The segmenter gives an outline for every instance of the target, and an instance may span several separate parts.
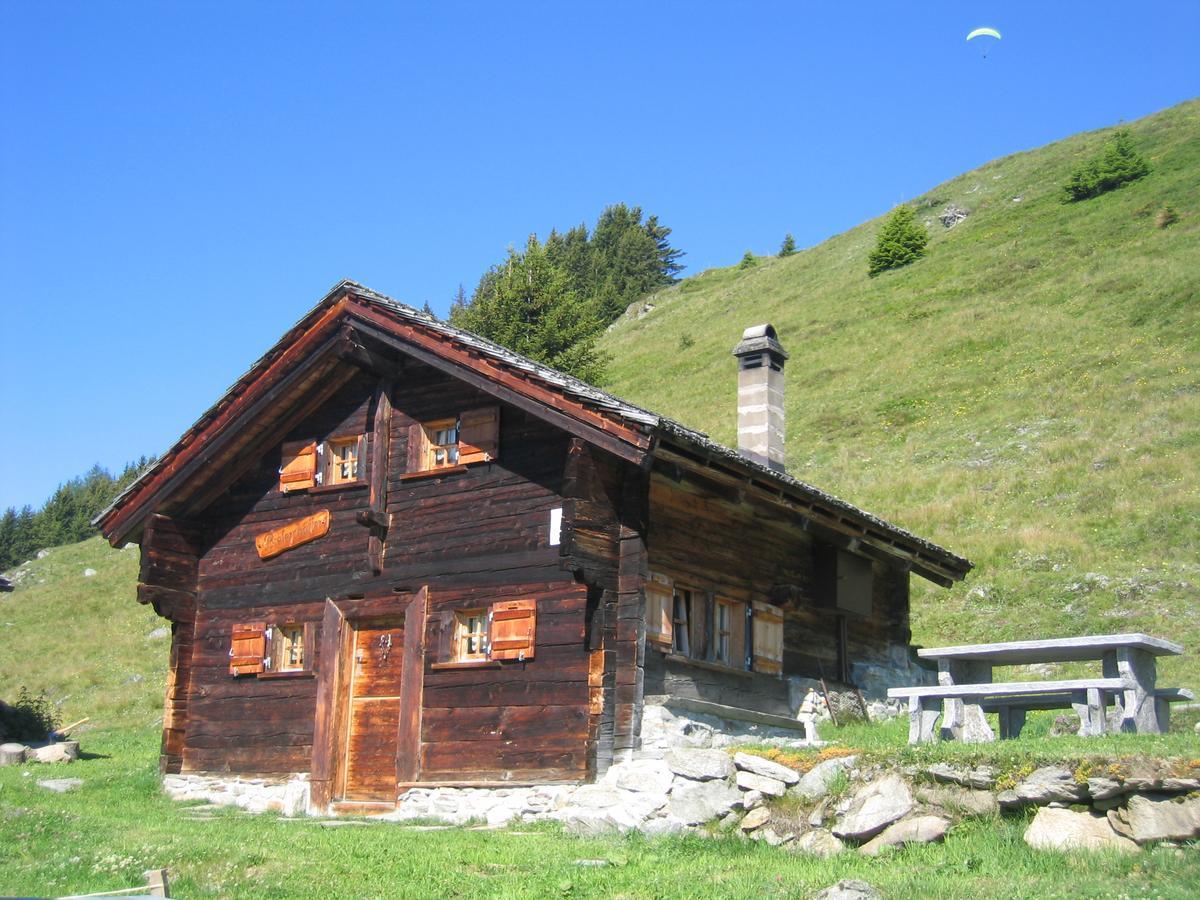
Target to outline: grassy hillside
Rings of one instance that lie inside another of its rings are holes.
[[[1166,682],[1200,688],[1200,186],[1200,102],[1192,101],[1132,124],[1135,143],[1153,166],[1148,178],[1096,199],[1069,205],[1060,202],[1061,187],[1076,162],[1097,152],[1110,132],[1090,133],[1002,159],[934,188],[914,202],[931,235],[928,257],[902,270],[867,278],[866,256],[881,221],[872,221],[789,258],[764,258],[753,269],[712,269],[656,294],[613,326],[602,345],[614,357],[612,391],[735,445],[735,368],[730,352],[746,325],[770,320],[788,349],[787,454],[790,472],[970,557],[978,566],[965,583],[947,591],[914,578],[914,630],[917,643],[1141,630],[1182,641],[1190,653],[1159,668]],[[935,217],[950,202],[971,210],[970,218],[946,231]],[[1156,228],[1155,213],[1169,203],[1181,216],[1175,226]]]

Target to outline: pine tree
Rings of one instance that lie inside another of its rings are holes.
[[[751,250],[747,250],[738,265],[738,269],[748,269],[754,266],[758,261]]]
[[[1149,165],[1133,146],[1131,134],[1128,129],[1118,129],[1099,154],[1079,165],[1072,173],[1064,189],[1064,202],[1078,201],[1095,197],[1143,177],[1150,172]]]
[[[451,302],[448,320],[453,321],[455,317],[456,312],[467,309],[468,302],[463,285],[460,283],[456,292]]]
[[[875,246],[868,256],[868,274],[873,277],[886,270],[902,267],[922,257],[925,253],[928,237],[924,228],[915,221],[914,211],[910,207],[902,206],[894,210],[881,229]]]
[[[781,244],[778,257],[786,257],[792,255],[796,252],[796,244],[792,233],[787,233]]]

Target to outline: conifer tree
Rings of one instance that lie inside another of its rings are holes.
[[[792,233],[787,233],[781,244],[778,256],[785,257],[792,255],[796,252],[796,244]]]
[[[868,274],[873,277],[884,271],[904,266],[922,257],[925,253],[928,237],[924,228],[915,221],[914,211],[910,207],[902,206],[895,209],[881,228],[875,247],[868,255]]]
[[[738,269],[748,269],[754,266],[758,261],[751,250],[747,250],[738,265]]]
[[[1078,201],[1095,197],[1143,177],[1150,172],[1149,164],[1134,148],[1131,134],[1128,129],[1118,129],[1098,155],[1078,166],[1072,173],[1064,189],[1064,202]]]

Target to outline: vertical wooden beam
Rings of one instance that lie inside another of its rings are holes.
[[[396,766],[397,783],[410,783],[418,780],[420,769],[421,730],[423,697],[423,683],[429,591],[427,586],[422,586],[405,609],[404,654],[402,666]]]
[[[330,598],[325,603],[319,652],[316,659],[317,679],[317,692],[312,764],[310,773],[311,803],[314,809],[322,811],[328,809],[333,800],[334,783],[339,755],[338,751],[339,719],[344,700],[340,686],[340,673],[343,667],[342,652],[344,618],[341,611]]]
[[[391,400],[392,384],[391,379],[384,379],[379,382],[375,392],[369,489],[369,509],[387,520],[387,494],[392,406]],[[375,523],[370,526],[368,542],[368,564],[373,575],[379,575],[382,571],[388,527]]]

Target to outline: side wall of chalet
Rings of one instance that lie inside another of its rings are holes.
[[[650,478],[648,565],[651,572],[668,577],[676,587],[745,603],[764,601],[783,608],[783,678],[695,662],[649,645],[645,652],[645,694],[674,696],[786,716],[793,715],[786,676],[823,677],[832,681],[855,682],[862,666],[894,666],[897,654],[905,655],[909,637],[908,573],[885,563],[862,558],[847,559],[832,543],[802,528],[798,517],[774,505],[756,501],[734,483],[670,465],[657,465]],[[851,609],[839,607],[839,575],[846,595],[846,571],[853,566],[867,580]]]

